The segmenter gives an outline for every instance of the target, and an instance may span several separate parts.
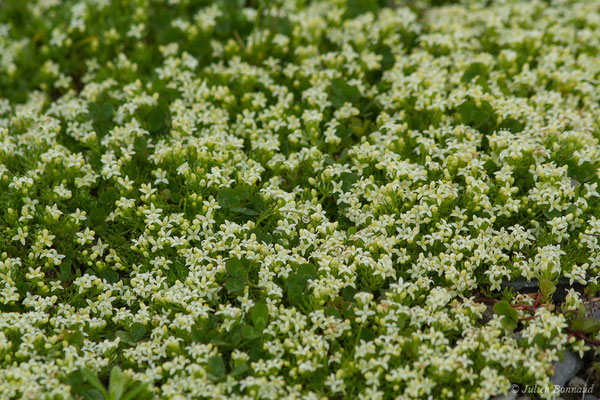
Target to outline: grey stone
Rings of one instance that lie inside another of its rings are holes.
[[[524,289],[530,289],[530,291],[536,291],[538,287],[538,280],[534,278],[528,281],[526,278],[520,276],[512,281],[504,281],[500,284],[502,288],[512,288],[518,292]]]
[[[482,313],[481,320],[483,323],[487,323],[488,322],[492,319],[494,315],[493,308],[491,305],[486,304],[486,310]]]
[[[586,386],[586,381],[581,378],[577,376],[575,376],[569,381],[568,386],[581,388]]]
[[[585,400],[597,400],[599,399],[595,396],[591,394],[585,394],[584,398],[582,399]]]
[[[516,400],[516,393],[513,393],[509,391],[507,394],[494,396],[489,400]]]
[[[599,319],[600,321],[600,298],[594,298],[585,302],[584,304],[586,308],[586,317],[590,318]]]
[[[583,367],[584,363],[582,359],[577,355],[567,350],[564,353],[563,361],[554,363],[554,367],[555,365],[554,375],[551,380],[552,384],[563,386],[580,371]]]
[[[514,334],[514,338],[518,340],[521,340],[523,336],[522,332],[520,331],[515,333]]]
[[[530,397],[526,395],[523,395],[518,397],[517,396],[516,400],[531,400],[531,398]]]
[[[520,276],[510,281],[504,281],[500,284],[502,289],[511,288],[516,292],[525,293],[537,293],[539,290],[539,283],[537,279],[533,278],[528,281],[525,277]],[[586,287],[576,282],[574,282],[571,286],[569,278],[561,278],[557,283],[555,292],[552,297],[552,302],[556,304],[562,303],[565,299],[569,289],[574,289],[581,294]]]

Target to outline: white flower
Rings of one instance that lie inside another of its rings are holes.
[[[25,242],[28,235],[28,232],[21,227],[18,227],[17,231],[17,235],[13,236],[11,240],[15,241],[19,241],[23,244],[21,245],[25,245]]]

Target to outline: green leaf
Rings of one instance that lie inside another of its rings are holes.
[[[83,333],[79,331],[75,331],[69,336],[68,343],[75,346],[79,348],[83,345],[84,341],[84,337]]]
[[[354,303],[348,302],[342,304],[342,316],[346,319],[353,319],[355,316],[353,304]]]
[[[328,306],[325,310],[325,314],[328,316],[333,316],[341,319],[342,317],[340,313],[336,308],[332,306]]]
[[[350,302],[354,300],[354,296],[357,292],[357,291],[354,287],[350,286],[347,286],[342,289],[342,296],[345,301],[350,301]]]
[[[478,76],[483,77],[487,76],[487,69],[483,63],[476,62],[469,65],[469,66],[465,71],[462,77],[462,81],[466,83],[472,81],[472,79]]]
[[[98,114],[99,119],[106,121],[109,121],[112,117],[114,110],[114,108],[112,104],[108,103],[104,103],[101,107],[99,111],[99,116]]]
[[[514,309],[507,301],[503,300],[493,305],[493,310],[496,314],[509,317],[510,319],[517,320],[518,318],[518,313]]]
[[[586,333],[590,333],[597,332],[600,330],[600,320],[599,320],[592,318],[585,318],[583,322],[582,330]]]
[[[117,332],[116,330],[115,336],[120,338],[122,342],[131,345],[135,344],[135,342],[132,338],[129,332],[124,331],[122,330],[118,330]]]
[[[303,286],[297,283],[290,280],[288,280],[287,285],[287,293],[290,303],[294,304],[298,304],[302,302],[303,288],[304,290]]]
[[[114,107],[109,103],[92,103],[89,107],[89,115],[92,120],[101,121],[109,121],[112,117],[114,111]]]
[[[68,280],[72,275],[72,270],[71,268],[72,262],[70,259],[66,259],[60,264],[60,268],[59,279],[64,280]]]
[[[556,285],[550,280],[546,278],[542,278],[540,281],[539,286],[543,297],[548,298],[556,291]]]
[[[376,14],[380,6],[377,0],[346,0],[346,11],[349,18],[353,18],[365,13],[370,12]]]
[[[237,324],[232,327],[230,331],[229,342],[235,346],[237,346],[241,341],[243,336],[242,333],[242,326],[241,324]]]
[[[218,346],[227,346],[233,343],[233,344],[237,344],[241,338],[241,330],[240,328],[239,336],[239,340],[236,341],[232,339],[231,343],[221,338],[221,334],[217,331],[216,330],[211,332],[210,334],[210,338],[209,342]]]
[[[237,258],[233,257],[228,259],[226,263],[226,271],[229,276],[242,280],[246,280],[248,277],[247,272],[242,261]]]
[[[125,390],[125,385],[126,387],[127,380],[121,369],[117,366],[114,366],[111,371],[109,385],[109,395],[111,400],[120,400]]]
[[[92,225],[92,227],[94,227],[102,223],[106,220],[106,215],[104,210],[100,207],[95,207],[90,210],[89,215],[89,219]]]
[[[574,318],[571,322],[571,328],[575,331],[579,331],[579,332],[583,331],[584,327],[584,323],[585,319],[582,317],[577,317],[579,318]]]
[[[136,398],[136,400],[146,399],[151,397],[149,391],[148,392],[149,384],[150,383],[143,383],[126,393],[124,397],[120,400],[131,400],[135,398]]]
[[[315,266],[311,264],[306,263],[300,265],[297,271],[297,275],[303,277],[304,277],[308,280],[309,279],[315,279],[317,276],[317,271]]]
[[[475,124],[481,124],[487,121],[491,117],[493,110],[490,104],[486,102],[482,102],[479,108],[474,101],[465,101],[458,106],[457,110],[460,115],[462,119],[463,123],[468,124],[474,123]]]
[[[246,285],[241,279],[235,278],[229,278],[225,283],[225,289],[226,289],[228,293],[232,294],[233,293],[237,293],[243,291]]]
[[[296,305],[300,305],[304,303],[304,291],[309,279],[315,279],[317,276],[317,272],[315,266],[311,264],[301,264],[295,274],[291,274],[288,278],[287,283],[287,291],[288,297],[291,303]]]
[[[218,378],[220,378],[224,376],[226,371],[226,367],[222,357],[217,355],[212,357],[208,360],[208,369],[210,373],[214,376]]]
[[[118,273],[118,272],[107,269],[108,270],[105,270],[100,273],[100,277],[104,279],[109,283],[114,283],[118,282],[120,277]]]
[[[501,315],[515,322],[515,324],[518,320],[518,313],[507,301],[503,300],[494,305],[493,308],[494,313]]]
[[[502,317],[501,322],[502,326],[508,331],[513,331],[517,326],[517,322],[513,321],[513,320],[506,317]]]
[[[587,162],[582,163],[581,165],[577,165],[575,162],[569,163],[567,173],[569,177],[577,179],[580,182],[586,182],[592,179],[596,176],[597,170],[596,166],[594,164]]]
[[[263,331],[268,324],[269,312],[267,305],[263,303],[256,303],[250,310],[250,315],[255,328],[259,331]]]
[[[167,125],[167,120],[168,116],[164,112],[163,110],[158,109],[151,111],[147,114],[146,124],[147,130],[151,133],[155,133],[161,129],[162,127]]]
[[[81,368],[81,370],[80,370],[87,382],[100,392],[107,398],[109,397],[104,387],[99,380],[95,372],[87,368]]]
[[[344,172],[346,173],[342,173],[340,177],[342,182],[342,189],[345,193],[346,192],[350,190],[353,184],[359,180],[359,176],[355,173],[350,173]]]
[[[518,121],[514,119],[510,118],[503,121],[500,127],[500,129],[505,130],[507,130],[513,133],[517,133],[522,131],[523,129],[523,125]]]
[[[144,338],[144,337],[146,333],[146,329],[144,325],[138,322],[136,322],[131,325],[130,331],[131,339],[135,342],[137,342]]]
[[[339,78],[332,80],[332,85],[331,87],[333,96],[332,96],[331,100],[334,107],[338,108],[344,105],[345,102],[355,103],[362,97],[359,91],[356,87],[349,85],[344,79]]]
[[[67,377],[66,383],[72,387],[75,388],[84,384],[85,380],[85,378],[82,373],[80,369],[79,369],[70,373]]]
[[[294,26],[290,20],[287,16],[276,15],[271,17],[273,22],[269,22],[266,26],[273,26],[276,32],[280,33],[286,36],[291,37],[293,30]]]
[[[306,386],[310,389],[316,391],[322,391],[324,387],[325,381],[327,377],[327,371],[324,367],[320,367],[311,373],[310,383]]]
[[[267,244],[271,244],[273,242],[273,238],[271,234],[268,233],[263,236],[262,241]]]
[[[592,297],[596,295],[600,290],[600,284],[597,284],[591,281],[585,289],[585,293],[589,296],[587,297]]]
[[[384,45],[380,53],[382,55],[382,59],[381,66],[383,70],[386,70],[393,66],[395,62],[395,57],[390,46]]]
[[[250,325],[243,325],[241,329],[242,329],[242,337],[247,340],[251,340],[258,339],[261,335],[259,331],[254,327]]]
[[[104,394],[96,389],[88,389],[80,392],[81,396],[86,400],[106,400],[106,397],[103,395]]]
[[[562,214],[560,210],[554,209],[551,211],[547,210],[549,209],[544,209],[543,212],[544,216],[549,220],[551,220],[555,218],[558,218],[562,216]]]
[[[217,194],[217,200],[220,206],[224,208],[230,208],[232,204],[231,197],[229,189],[221,189]]]
[[[139,155],[145,152],[147,148],[147,139],[143,136],[136,136],[134,140],[134,151]]]
[[[361,339],[367,341],[367,342],[371,341],[375,337],[375,333],[372,329],[368,328],[363,328],[361,331]]]
[[[265,208],[264,201],[262,197],[259,193],[255,193],[252,197],[251,202],[255,209],[259,211],[263,211]]]
[[[203,342],[207,341],[205,339],[208,332],[208,329],[205,327],[199,328],[201,329],[196,328],[192,329],[191,333],[190,337],[191,335],[192,340],[196,341],[197,342]]]
[[[231,371],[230,375],[233,377],[239,376],[240,375],[247,371],[249,369],[246,363],[244,363],[236,367]]]
[[[249,198],[249,193],[248,189],[242,186],[238,186],[230,190],[231,204],[234,205],[238,205]]]
[[[237,208],[232,208],[230,209],[234,212],[240,213],[251,216],[255,216],[260,214],[260,213],[254,210],[248,208],[242,207],[235,207]]]
[[[258,241],[262,240],[263,235],[261,230],[257,228],[255,228],[247,232],[247,238],[251,238],[249,237],[253,234],[255,234],[256,238]]]

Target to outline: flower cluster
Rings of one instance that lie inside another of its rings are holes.
[[[583,285],[590,297],[600,287],[600,142],[600,62],[600,4],[596,1],[465,1],[441,6],[422,1],[170,0],[76,1],[4,0],[0,6],[0,399],[67,399],[83,396],[82,371],[93,371],[105,379],[116,364],[132,382],[147,383],[147,396],[163,399],[314,399],[329,398],[484,399],[506,392],[512,383],[549,386],[554,364],[564,350],[593,351],[581,335],[569,335],[570,314],[560,311],[580,309],[585,296],[571,289],[563,305],[553,305],[550,287],[560,280]],[[514,279],[539,281],[543,305],[531,312],[534,298],[502,289]],[[486,317],[482,296],[521,305]]]

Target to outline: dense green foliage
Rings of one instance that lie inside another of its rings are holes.
[[[0,0],[0,399],[232,399],[237,398],[484,399],[507,392],[511,383],[551,388],[553,365],[565,350],[599,354],[590,344],[600,339],[599,324],[584,305],[597,292],[600,267],[599,139],[600,1],[464,1],[142,0],[23,1]],[[531,295],[505,288],[507,281],[538,281]],[[558,298],[557,283],[572,285]]]

